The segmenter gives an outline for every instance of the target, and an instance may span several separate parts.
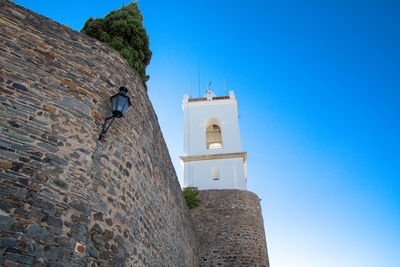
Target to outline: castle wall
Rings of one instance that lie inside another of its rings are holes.
[[[190,211],[193,222],[199,233],[200,253],[200,266],[269,266],[263,222],[261,211],[260,202],[258,196],[249,191],[239,190],[199,190],[200,206]]]
[[[145,91],[132,69],[119,54],[97,41],[49,19],[4,0],[0,0],[0,216],[0,265],[11,266],[18,264],[42,266],[141,266],[197,266],[198,242],[156,115]],[[110,115],[109,97],[117,92],[120,85],[128,88],[132,104],[123,118],[116,120],[102,141],[97,140],[104,118]],[[85,255],[80,255],[73,251],[77,242],[86,245]]]

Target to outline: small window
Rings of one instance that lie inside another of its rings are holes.
[[[222,137],[221,130],[219,126],[215,124],[210,124],[206,129],[206,143],[207,149],[217,149],[222,148]]]
[[[214,180],[219,180],[219,167],[212,167],[211,172],[213,181]]]

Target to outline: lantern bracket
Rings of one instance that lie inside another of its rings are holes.
[[[108,130],[112,124],[116,117],[116,116],[113,115],[113,116],[106,118],[104,123],[102,127],[102,131],[100,135],[99,136],[99,140],[103,140],[102,139],[104,135]],[[107,127],[106,124],[107,126],[107,121],[110,120],[111,118],[111,122],[108,125]]]

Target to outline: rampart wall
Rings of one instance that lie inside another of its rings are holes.
[[[101,43],[47,18],[4,0],[0,1],[0,265],[11,266],[109,266],[198,266],[198,242],[156,115],[145,91],[132,69],[120,55]],[[116,120],[102,141],[98,138],[104,118],[110,115],[109,97],[117,92],[120,86],[127,86],[132,103],[124,117]],[[77,241],[87,247],[83,256],[74,251]]]
[[[261,212],[260,201],[257,195],[249,191],[241,190],[199,190],[200,206],[190,211],[193,222],[198,230],[200,247],[199,252],[200,266],[262,266],[269,267],[264,228]]]

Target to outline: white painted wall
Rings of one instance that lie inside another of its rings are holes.
[[[217,154],[234,153],[242,152],[242,148],[238,120],[237,104],[233,90],[229,94],[229,99],[211,100],[216,95],[210,91],[206,94],[207,100],[192,102],[187,101],[189,96],[185,95],[183,100],[184,124],[184,156],[191,156]],[[196,187],[201,190],[206,189],[239,189],[246,190],[246,171],[242,156],[237,158],[204,160],[183,162],[184,174],[184,186]],[[206,149],[206,133],[207,121],[211,119],[215,122],[217,120],[221,130],[223,147],[216,149]],[[212,167],[219,167],[219,180],[214,180],[212,176]]]
[[[233,98],[224,100],[215,100],[207,101],[189,102],[184,98],[183,104],[184,120],[184,156],[214,154],[242,152],[242,147],[238,122],[237,103],[232,91],[231,94]],[[219,119],[222,136],[223,148],[217,149],[206,149],[205,125],[208,118],[214,118]]]
[[[185,162],[183,167],[184,169],[184,186],[196,187],[200,190],[213,189],[236,189],[247,190],[246,185],[244,166],[242,158],[236,158],[232,159],[206,160],[201,161],[189,162]],[[219,180],[213,180],[212,173],[212,167],[219,167]]]

